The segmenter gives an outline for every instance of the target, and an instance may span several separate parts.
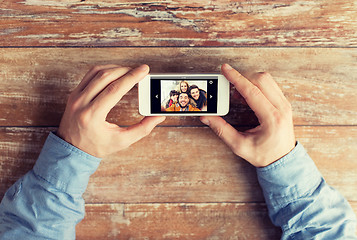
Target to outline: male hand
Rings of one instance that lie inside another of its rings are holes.
[[[96,157],[102,157],[121,150],[136,142],[150,133],[155,126],[165,120],[165,117],[146,117],[139,123],[127,128],[122,128],[112,123],[107,122],[106,118],[109,112],[132,87],[146,76],[149,72],[149,67],[145,65],[132,69],[115,65],[107,65],[103,66],[97,66],[91,69],[85,76],[81,82],[70,95],[65,112],[62,118],[57,134],[66,141],[80,149]]]
[[[212,117],[207,116],[201,117],[201,121],[211,127],[214,132],[230,147],[235,154],[241,157],[257,167],[264,167],[272,163],[286,155],[294,148],[296,143],[293,129],[292,112],[291,106],[274,80],[268,73],[257,73],[250,77],[249,80],[227,64],[221,66],[223,75],[234,85],[238,92],[242,95],[257,117],[259,121],[260,125],[253,129],[243,132],[238,131],[220,117]]]

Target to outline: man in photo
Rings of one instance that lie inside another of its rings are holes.
[[[178,111],[176,112],[183,111],[199,111],[201,110],[197,108],[190,103],[190,99],[187,93],[180,93],[178,97],[178,103],[171,105],[168,109],[167,107],[166,111]]]

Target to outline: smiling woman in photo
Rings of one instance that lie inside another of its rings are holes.
[[[179,89],[182,94],[182,92],[186,93],[188,91],[189,87],[189,85],[187,81],[182,81],[181,80]]]
[[[201,110],[205,107],[207,106],[207,99],[206,94],[207,94],[204,90],[200,89],[197,85],[193,85],[189,87],[189,91],[188,91],[190,96],[194,101],[196,103],[196,107],[200,109]]]

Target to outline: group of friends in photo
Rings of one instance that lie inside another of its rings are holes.
[[[201,89],[196,85],[191,85],[191,87],[187,81],[181,81],[177,88],[179,90],[171,90],[169,99],[164,106],[164,110],[169,112],[190,111],[207,111],[207,94],[205,90]]]

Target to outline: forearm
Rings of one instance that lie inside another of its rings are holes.
[[[257,168],[258,178],[263,190],[272,222],[276,225],[281,227],[283,231],[283,239],[297,238],[298,239],[324,238],[331,239],[339,239],[343,237],[348,237],[355,238],[356,216],[345,198],[334,189],[327,185],[313,162],[304,149],[299,143],[294,150],[278,161],[264,168]]]
[[[157,116],[145,117],[138,123],[126,128],[122,128],[115,124],[106,121],[107,116],[111,110],[125,94],[149,73],[149,67],[145,64],[133,69],[112,64],[93,67],[86,75],[81,82],[70,95],[57,133],[62,139],[50,134],[32,171],[27,174],[12,187],[6,194],[0,206],[0,237],[10,239],[30,238],[35,239],[73,239],[75,235],[75,226],[84,216],[84,204],[82,195],[86,188],[91,174],[94,173],[100,162],[100,159],[92,156],[103,157],[126,148],[135,142],[148,135],[156,125],[165,120],[164,116]]]
[[[96,169],[99,164],[100,160],[89,155],[70,145],[54,135],[50,134],[38,159],[33,169],[14,184],[6,193],[0,205],[0,235],[1,239],[20,239],[26,237],[26,239],[75,239],[75,226],[84,216],[84,202],[82,195],[86,188],[90,176]]]

